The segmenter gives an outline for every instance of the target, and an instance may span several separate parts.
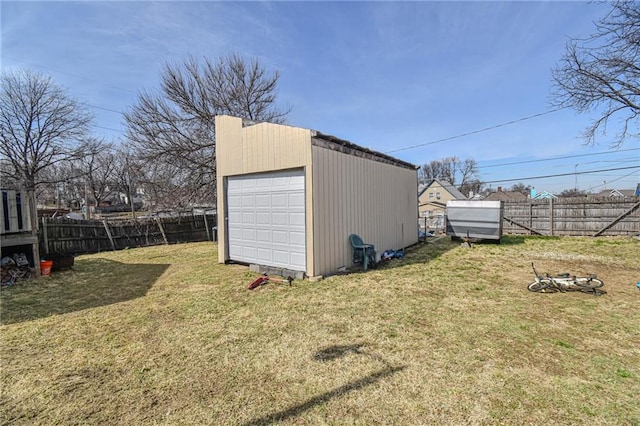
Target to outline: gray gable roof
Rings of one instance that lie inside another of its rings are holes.
[[[432,183],[437,183],[446,190],[453,196],[457,199],[467,199],[467,197],[458,190],[455,186],[450,183],[446,181],[442,181],[438,179],[432,179],[418,194],[418,198],[429,188],[434,184]]]
[[[526,200],[527,196],[517,191],[496,191],[487,195],[483,200],[490,201],[505,201],[522,200]]]

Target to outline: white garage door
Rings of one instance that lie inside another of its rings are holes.
[[[304,170],[296,170],[234,177],[229,177],[227,189],[229,256],[231,260],[262,265],[284,268],[297,271],[306,271],[305,201]]]

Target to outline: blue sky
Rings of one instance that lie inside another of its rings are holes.
[[[640,141],[630,139],[619,152],[609,152],[611,137],[601,137],[597,146],[585,147],[580,136],[591,116],[564,110],[439,143],[432,142],[550,111],[551,70],[563,53],[568,36],[586,36],[594,30],[593,23],[609,9],[606,4],[579,2],[124,2],[0,2],[2,32],[0,57],[3,69],[28,67],[49,75],[96,114],[95,134],[114,141],[125,133],[120,112],[133,105],[140,90],[157,90],[160,67],[167,62],[181,62],[189,55],[214,58],[236,52],[248,58],[257,57],[270,70],[280,70],[279,103],[292,108],[287,124],[315,129],[419,165],[450,156],[477,160],[483,181],[511,180],[491,183],[493,188],[521,182],[552,192],[575,187],[597,191],[605,188],[634,188],[640,180],[639,168],[579,175],[585,171],[640,165]],[[528,180],[524,177],[569,173],[564,177]],[[560,156],[569,158],[535,161]]]

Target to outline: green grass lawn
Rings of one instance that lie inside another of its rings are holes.
[[[538,238],[506,237],[503,244],[474,245],[471,249],[445,239],[413,248],[403,260],[393,260],[370,272],[329,277],[320,282],[294,281],[292,286],[271,283],[250,291],[245,288],[256,276],[243,266],[217,264],[216,246],[209,242],[142,248],[77,257],[74,269],[2,289],[0,293],[1,373],[0,423],[29,425],[76,424],[220,424],[224,425],[295,424],[640,424],[640,293],[635,285],[640,279],[640,242],[631,238]],[[581,293],[535,294],[525,289],[532,280],[531,261],[540,272],[595,273],[604,280],[606,294],[598,297]]]

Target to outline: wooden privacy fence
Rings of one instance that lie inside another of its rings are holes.
[[[503,213],[504,217],[503,228],[503,234],[530,235],[573,236],[607,236],[640,235],[640,197],[615,198],[595,197],[587,198],[564,198],[537,200],[513,201],[505,201]]]
[[[177,217],[163,218],[158,217],[134,220],[106,220],[81,221],[61,218],[42,218],[38,234],[41,254],[53,253],[70,254],[88,253],[154,245],[213,240],[216,236],[213,229],[217,223],[216,215],[190,215]]]

